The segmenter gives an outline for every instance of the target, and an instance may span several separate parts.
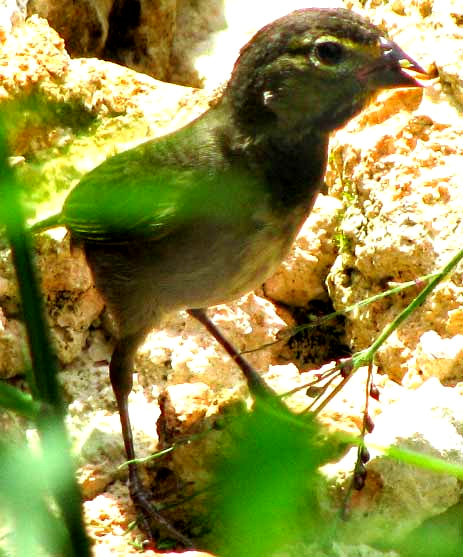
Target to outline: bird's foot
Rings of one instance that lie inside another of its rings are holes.
[[[139,528],[147,535],[148,539],[144,546],[152,546],[156,547],[158,538],[158,530],[162,530],[170,537],[181,543],[186,548],[193,548],[193,542],[187,537],[180,532],[164,517],[160,513],[155,507],[151,501],[152,497],[149,491],[145,489],[140,480],[136,469],[130,470],[129,485],[130,496],[139,516]]]

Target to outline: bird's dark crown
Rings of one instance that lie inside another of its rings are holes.
[[[321,35],[333,35],[339,38],[347,39],[360,45],[369,45],[376,44],[380,36],[378,28],[354,12],[346,9],[318,8],[298,9],[265,26],[241,49],[240,56],[237,61],[237,65],[242,63],[252,49],[253,64],[264,64],[281,54],[288,48],[295,37],[300,37],[308,34],[315,38]]]

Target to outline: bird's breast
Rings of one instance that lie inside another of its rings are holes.
[[[159,241],[140,241],[119,245],[86,245],[85,249],[97,286],[103,295],[116,322],[123,333],[128,334],[139,329],[158,325],[166,313],[183,309],[202,308],[229,302],[256,288],[274,272],[287,253],[304,219],[303,213],[283,218],[266,209],[259,209],[248,214],[240,220],[231,222],[225,220],[203,219],[186,224],[175,232]]]
[[[163,297],[174,309],[197,307],[207,307],[231,301],[256,288],[274,273],[289,250],[304,219],[304,214],[293,214],[284,218],[280,215],[276,215],[264,208],[255,212],[247,223],[244,219],[233,224],[225,222],[199,222],[189,230],[185,237],[185,245],[179,250],[180,242],[173,240],[172,245],[176,246],[180,257],[176,268],[171,267],[171,257],[166,265],[169,269],[163,282],[166,286]]]

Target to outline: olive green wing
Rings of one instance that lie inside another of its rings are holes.
[[[207,176],[207,172],[173,165],[164,166],[151,161],[144,148],[138,147],[110,158],[85,176],[69,195],[64,204],[62,215],[63,222],[75,237],[90,242],[119,244],[142,238],[157,240],[169,234],[180,225],[185,216],[188,194],[191,189],[198,187],[198,183]]]

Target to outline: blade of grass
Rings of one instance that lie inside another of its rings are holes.
[[[353,355],[352,359],[353,363],[353,371],[364,365],[366,365],[373,361],[374,356],[378,350],[386,341],[393,332],[420,306],[424,303],[427,298],[440,282],[445,279],[450,272],[456,267],[463,257],[463,250],[459,250],[450,260],[428,283],[422,290],[390,324],[386,326],[372,344],[366,349]]]
[[[52,555],[73,555],[69,537],[63,522],[52,511],[47,503],[47,491],[46,479],[48,471],[48,463],[41,459],[27,446],[18,446],[6,440],[0,440],[0,456],[2,472],[0,476],[0,499],[13,523],[13,527],[8,536],[14,547],[17,555],[38,555],[38,545]]]
[[[423,453],[407,448],[395,446],[384,446],[368,440],[368,447],[401,462],[412,465],[424,470],[428,470],[435,473],[451,475],[463,480],[463,465],[460,463],[449,461],[433,455]],[[343,432],[335,432],[331,434],[333,440],[346,445],[359,446],[365,442],[362,437]]]
[[[3,124],[0,120],[0,197],[2,201],[0,209],[0,219],[4,222],[12,253],[23,309],[32,364],[31,375],[32,388],[44,406],[36,421],[43,446],[44,456],[51,455],[53,460],[59,455],[60,465],[66,473],[60,475],[59,482],[50,474],[50,487],[60,510],[70,537],[69,546],[76,557],[90,557],[90,548],[84,527],[80,492],[75,477],[74,465],[71,458],[70,445],[64,423],[64,407],[57,379],[57,363],[50,343],[41,296],[32,259],[30,235],[26,229],[16,176],[8,163],[8,147]],[[26,493],[17,496],[27,497]]]
[[[438,272],[417,277],[414,280],[401,283],[383,292],[379,293],[336,311],[330,313],[319,317],[313,317],[313,320],[309,323],[298,325],[279,331],[277,339],[273,341],[239,352],[243,355],[259,351],[272,346],[278,343],[286,341],[298,333],[307,330],[313,329],[319,327],[323,324],[345,315],[360,308],[378,301],[382,299],[402,292],[407,289],[418,286],[423,283],[427,282],[440,275]]]
[[[33,400],[33,398],[29,395],[12,386],[2,382],[0,385],[0,407],[10,410],[23,417],[34,422],[37,419],[41,408],[39,403]]]

